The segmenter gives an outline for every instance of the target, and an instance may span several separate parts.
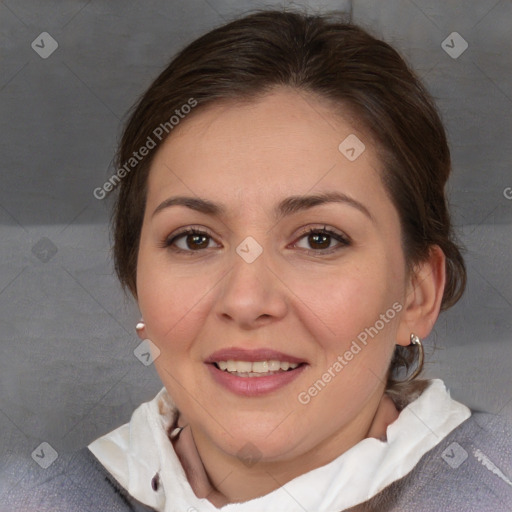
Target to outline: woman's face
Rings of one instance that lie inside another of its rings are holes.
[[[380,163],[371,141],[322,101],[288,89],[279,89],[255,102],[243,105],[214,105],[183,121],[154,157],[148,180],[147,204],[142,228],[137,270],[138,301],[146,326],[145,335],[161,350],[155,364],[162,381],[190,427],[200,448],[234,456],[248,452],[268,460],[286,460],[364,437],[383,393],[388,365],[397,340],[396,334],[403,315],[407,281],[398,214],[382,185]]]

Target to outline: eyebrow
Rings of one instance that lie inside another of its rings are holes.
[[[275,214],[278,219],[305,210],[321,205],[331,203],[343,203],[357,209],[373,222],[375,221],[369,210],[363,204],[351,197],[343,193],[337,192],[329,192],[325,193],[303,196],[291,196],[286,198],[279,203],[275,209]],[[165,200],[157,206],[152,215],[153,216],[165,209],[174,206],[183,206],[204,214],[211,215],[220,217],[227,212],[224,206],[205,199],[185,196],[176,196]]]
[[[366,216],[372,221],[374,221],[373,217],[368,209],[363,204],[351,197],[343,193],[337,192],[329,192],[325,193],[305,196],[290,196],[279,203],[276,213],[278,217],[282,217],[320,205],[331,203],[341,203],[346,204],[358,210]]]
[[[216,216],[220,216],[225,212],[225,208],[220,205],[204,199],[184,196],[179,196],[175,197],[172,197],[165,200],[157,206],[152,215],[153,218],[158,213],[163,210],[173,206],[183,206],[202,213]]]

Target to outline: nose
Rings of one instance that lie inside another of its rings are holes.
[[[222,283],[216,303],[216,314],[225,322],[230,322],[245,330],[251,330],[273,322],[282,318],[286,315],[288,308],[286,297],[286,288],[276,275],[278,274],[268,266],[263,255],[251,263],[245,261],[236,254],[232,268]]]

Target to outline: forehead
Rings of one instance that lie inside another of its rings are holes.
[[[163,199],[172,192],[185,192],[204,197],[212,196],[243,200],[247,208],[252,197],[260,205],[279,196],[336,190],[361,197],[369,194],[375,197],[386,195],[381,178],[381,168],[374,144],[366,134],[360,130],[350,112],[345,116],[334,113],[332,104],[305,93],[283,88],[274,91],[254,101],[242,103],[226,102],[212,105],[196,112],[184,120],[159,149],[152,163],[148,185],[148,204]]]

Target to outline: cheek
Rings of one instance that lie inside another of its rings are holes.
[[[322,269],[305,273],[289,273],[285,279],[296,298],[296,308],[301,310],[300,317],[317,342],[334,351],[341,350],[367,328],[374,325],[381,315],[391,308],[394,301],[392,297],[398,296],[392,288],[392,282],[387,280],[385,269],[371,262],[367,265],[350,263],[339,267],[335,271]],[[309,277],[304,280],[304,274]]]
[[[182,275],[163,255],[155,256],[141,249],[139,256],[137,280],[138,286],[138,302],[140,310],[146,324],[147,335],[163,352],[184,350],[191,341],[203,323],[202,319],[210,308],[211,294],[214,283],[213,277],[200,273],[187,273]]]
[[[298,280],[290,286],[297,295],[296,307],[300,314],[302,327],[306,327],[320,351],[308,379],[308,386],[301,389],[299,398],[307,401],[310,415],[321,417],[329,411],[330,421],[341,423],[358,412],[361,406],[384,382],[390,359],[395,346],[399,312],[401,305],[392,297],[399,297],[397,285],[387,277],[385,266],[381,265],[348,266],[338,273],[323,276],[315,273],[305,282]]]

